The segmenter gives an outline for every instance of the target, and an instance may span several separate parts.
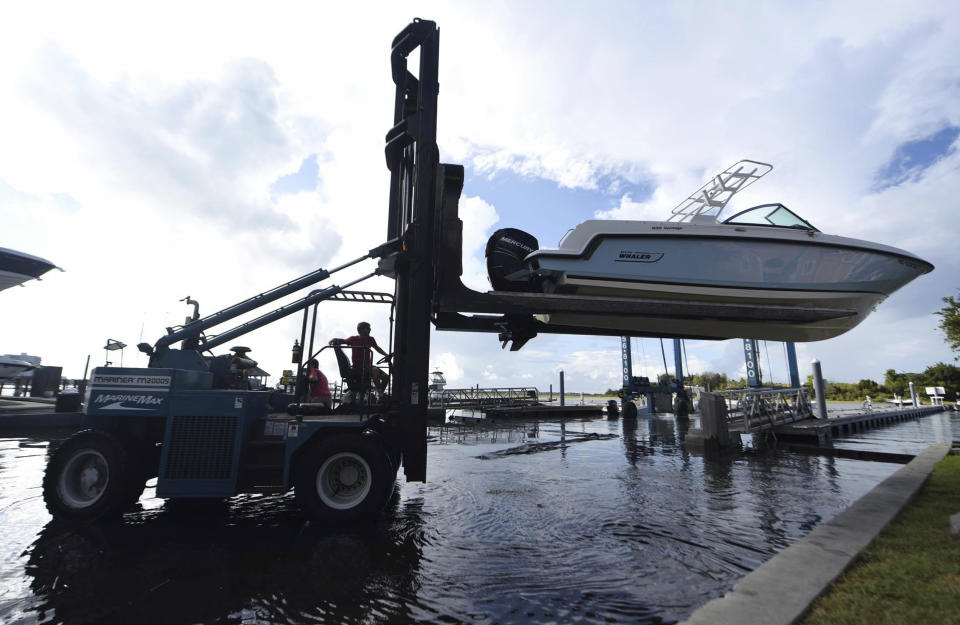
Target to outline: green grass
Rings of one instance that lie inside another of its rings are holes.
[[[813,605],[804,625],[960,624],[960,536],[950,534],[948,517],[960,511],[960,456],[948,456],[938,464],[917,496],[861,555],[860,559]]]

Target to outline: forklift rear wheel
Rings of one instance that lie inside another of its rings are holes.
[[[129,463],[123,442],[107,432],[87,430],[76,434],[66,440],[50,456],[43,481],[43,495],[47,509],[54,517],[72,521],[91,522],[117,515],[130,504],[131,489],[126,475]]]
[[[393,473],[388,457],[378,436],[371,434],[338,435],[326,440],[321,440],[310,449],[304,450],[295,474],[295,494],[302,507],[311,517],[323,521],[342,522],[374,517],[385,505],[390,494]]]
[[[623,407],[623,419],[636,419],[638,416],[638,409],[636,404],[632,401],[628,400]]]

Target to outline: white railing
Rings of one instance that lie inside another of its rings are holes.
[[[508,388],[483,388],[449,389],[430,391],[430,407],[450,408],[465,407],[508,406],[528,405],[539,403],[539,394],[537,389],[533,387],[512,387]]]
[[[813,417],[806,387],[781,389],[736,389],[717,392],[725,400],[729,422],[735,421],[742,422],[744,431],[751,431]]]

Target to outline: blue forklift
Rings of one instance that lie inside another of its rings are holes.
[[[386,245],[333,270],[321,269],[202,319],[197,301],[186,298],[195,307],[193,316],[152,345],[141,343],[138,348],[150,357],[148,368],[95,367],[84,396],[83,429],[52,451],[43,482],[43,493],[48,510],[57,518],[75,521],[94,521],[118,515],[138,501],[147,480],[157,477],[156,496],[169,499],[218,500],[240,493],[281,493],[294,487],[300,506],[314,519],[342,521],[374,515],[388,500],[402,456],[397,420],[389,416],[382,396],[376,404],[354,400],[333,408],[300,400],[305,394],[304,354],[299,354],[295,393],[251,389],[248,374],[257,364],[246,347],[234,346],[228,354],[213,355],[212,350],[267,324],[302,310],[304,314],[302,341],[306,340],[307,312],[313,306],[313,322],[306,356],[317,356],[312,350],[318,304],[325,301],[393,302],[392,294],[355,291],[347,288],[380,273],[378,269],[343,286],[330,286],[214,337],[204,334],[208,329],[320,281],[360,261],[387,256],[394,246]],[[348,365],[340,371],[350,389],[346,395],[357,398],[373,395]],[[338,361],[345,362],[341,347],[329,347],[338,350]]]

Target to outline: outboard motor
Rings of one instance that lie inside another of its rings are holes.
[[[538,240],[526,232],[512,228],[503,228],[493,233],[486,245],[485,254],[487,261],[488,276],[494,291],[532,291],[530,278],[519,280],[507,280],[506,276],[527,268],[524,262],[525,257],[539,248]]]

